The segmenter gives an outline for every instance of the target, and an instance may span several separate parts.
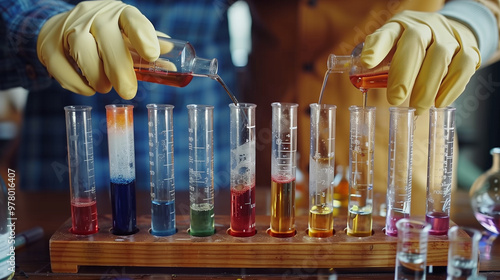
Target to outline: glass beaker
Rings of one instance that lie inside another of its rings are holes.
[[[256,105],[248,103],[240,103],[237,105],[233,104],[229,104],[230,110],[230,147],[231,151],[230,166],[230,175],[231,210],[230,227],[229,233],[234,236],[251,236],[255,234],[255,174],[256,154],[255,113]]]
[[[431,226],[430,234],[437,235],[442,235],[446,234],[449,228],[449,220],[451,200],[453,152],[455,128],[455,108],[452,107],[440,108],[431,107],[429,111],[429,135],[428,158],[427,189],[426,220]]]
[[[214,199],[213,163],[213,106],[204,105],[191,104],[187,106],[189,118],[188,130],[189,168],[189,186],[190,208],[190,225],[189,234],[195,236],[209,236],[215,234]]]
[[[385,231],[386,235],[397,236],[397,231],[396,222],[402,218],[407,218],[410,216],[411,202],[412,176],[413,137],[414,131],[414,115],[415,109],[407,107],[390,107],[390,114],[389,140],[388,159],[388,184],[386,196],[386,205],[387,209]]]
[[[129,235],[137,232],[136,223],[136,205],[135,182],[136,182],[135,169],[134,139],[133,116],[133,105],[118,104],[116,105],[106,105],[107,128],[110,177],[110,192],[112,208],[112,233],[118,235]]]
[[[448,230],[449,247],[448,252],[447,280],[462,280],[475,279],[478,275],[479,243],[479,241],[482,237],[479,231],[471,228],[455,226]]]
[[[310,127],[310,147],[309,170],[309,206],[308,235],[314,237],[327,237],[333,235],[333,205],[334,185],[335,137],[336,105],[319,104],[315,103],[310,105],[311,112]]]
[[[428,237],[431,226],[425,222],[403,218],[396,223],[398,234],[395,273],[395,280],[422,279],[426,279],[427,248],[428,242]]]
[[[350,172],[349,185],[348,218],[347,225],[347,234],[351,236],[365,237],[372,235],[373,188],[373,174],[375,134],[375,107],[368,107],[350,106],[350,139],[349,160],[350,164],[349,168]]]
[[[280,103],[276,102],[271,104],[272,108],[272,145],[271,168],[271,212],[270,235],[276,237],[290,237],[295,235],[295,201],[296,167],[297,137],[297,112],[298,104],[292,103]]]
[[[95,179],[92,128],[91,111],[92,107],[88,106],[65,106],[66,133],[68,154],[68,162],[71,203],[72,223],[71,232],[75,234],[84,235],[92,234],[98,232],[98,226]]]
[[[148,116],[148,121],[149,153],[151,207],[151,234],[159,236],[167,236],[176,233],[175,205],[175,187],[174,164],[173,125],[173,110],[174,106],[166,104],[147,104]]]

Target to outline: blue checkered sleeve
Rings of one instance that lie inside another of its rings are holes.
[[[36,49],[36,42],[39,31],[47,19],[57,14],[68,11],[72,6],[62,1],[46,0],[39,1],[31,0],[0,0],[0,8],[2,15],[2,20],[0,23],[0,37],[7,39],[0,42],[0,89],[7,89],[15,87],[23,87],[29,89],[40,89],[48,86],[51,81],[50,77],[44,66],[38,60]]]

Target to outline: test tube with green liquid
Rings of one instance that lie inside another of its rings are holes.
[[[215,233],[214,212],[214,193],[213,170],[213,106],[205,105],[191,104],[187,106],[189,118],[188,130],[189,168],[189,184],[190,206],[190,227],[189,234],[195,236],[209,236]]]

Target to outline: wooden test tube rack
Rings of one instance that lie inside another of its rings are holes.
[[[67,220],[50,239],[50,255],[52,271],[56,273],[77,273],[80,266],[123,266],[146,267],[191,267],[214,268],[369,268],[377,267],[384,268],[394,267],[397,244],[397,237],[386,236],[382,230],[385,224],[385,217],[374,217],[373,224],[374,234],[369,237],[350,237],[345,232],[346,217],[335,217],[334,235],[326,238],[314,238],[307,235],[307,216],[296,217],[297,234],[289,238],[272,237],[266,233],[270,220],[270,216],[256,216],[257,233],[250,237],[233,237],[227,233],[229,226],[229,216],[215,216],[216,230],[214,235],[206,237],[195,237],[188,234],[189,216],[177,216],[177,234],[165,237],[158,237],[150,234],[150,215],[139,216],[137,220],[139,232],[128,236],[118,236],[110,233],[111,225],[111,215],[99,216],[99,232],[86,236],[81,236],[70,233],[71,219]],[[446,235],[442,236],[429,235],[427,265],[447,266],[448,240]]]

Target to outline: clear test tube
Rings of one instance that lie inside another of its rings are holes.
[[[335,141],[336,105],[320,104],[315,103],[310,105],[311,112],[310,127],[310,147],[309,170],[309,206],[308,235],[314,237],[327,237],[333,235],[333,229],[334,219],[333,215],[334,183]]]
[[[175,204],[175,187],[174,164],[173,124],[173,105],[163,104],[147,104],[148,116],[149,157],[150,173],[151,203],[151,234],[159,236],[167,236],[176,233]]]
[[[449,244],[448,253],[447,280],[460,280],[477,279],[478,275],[479,244],[479,242],[482,236],[478,230],[466,227],[454,226],[448,230],[448,236]]]
[[[231,209],[230,228],[229,233],[234,236],[244,237],[254,235],[256,231],[255,226],[255,182],[256,149],[255,114],[256,105],[249,103],[240,103],[237,105],[233,104],[229,104],[230,110],[230,146],[231,150],[230,167],[230,179]]]
[[[409,218],[410,214],[411,204],[412,174],[413,140],[414,130],[414,115],[415,109],[407,107],[390,107],[389,147],[388,152],[388,184],[386,196],[386,205],[387,209],[385,231],[386,235],[397,236],[397,231],[396,222],[402,218]]]
[[[297,133],[297,112],[298,104],[294,103],[280,103],[276,102],[271,104],[272,108],[272,146],[271,169],[271,218],[269,234],[275,237],[290,237],[295,235],[295,201],[296,167]]]
[[[213,162],[213,106],[191,104],[187,106],[189,118],[188,132],[189,166],[189,184],[190,206],[190,228],[189,233],[194,236],[209,236],[215,234],[214,199]]]
[[[347,234],[351,236],[364,237],[372,235],[373,188],[373,174],[375,134],[375,107],[368,107],[350,106],[350,147],[349,151],[350,165],[349,192],[348,213]]]
[[[430,233],[434,235],[445,235],[449,228],[449,221],[451,198],[453,152],[455,128],[455,108],[451,107],[441,108],[432,107],[429,111],[429,135],[428,158],[427,189],[426,220],[431,226]]]
[[[395,280],[407,280],[411,279],[415,280],[426,279],[427,250],[429,230],[431,226],[424,221],[413,220],[405,218],[399,220],[396,224],[398,231],[398,236],[395,271]]]
[[[92,234],[98,232],[98,224],[96,198],[96,192],[94,170],[93,145],[92,128],[91,111],[92,107],[88,106],[64,106],[65,113],[69,176],[71,202],[72,224],[71,232],[75,234],[84,235]]]
[[[133,116],[133,106],[122,104],[105,105],[106,111],[110,176],[110,191],[112,211],[112,222],[113,226],[112,233],[116,235],[127,235],[132,234],[138,231],[136,227],[136,205],[135,182],[136,182],[135,171],[134,139]]]

